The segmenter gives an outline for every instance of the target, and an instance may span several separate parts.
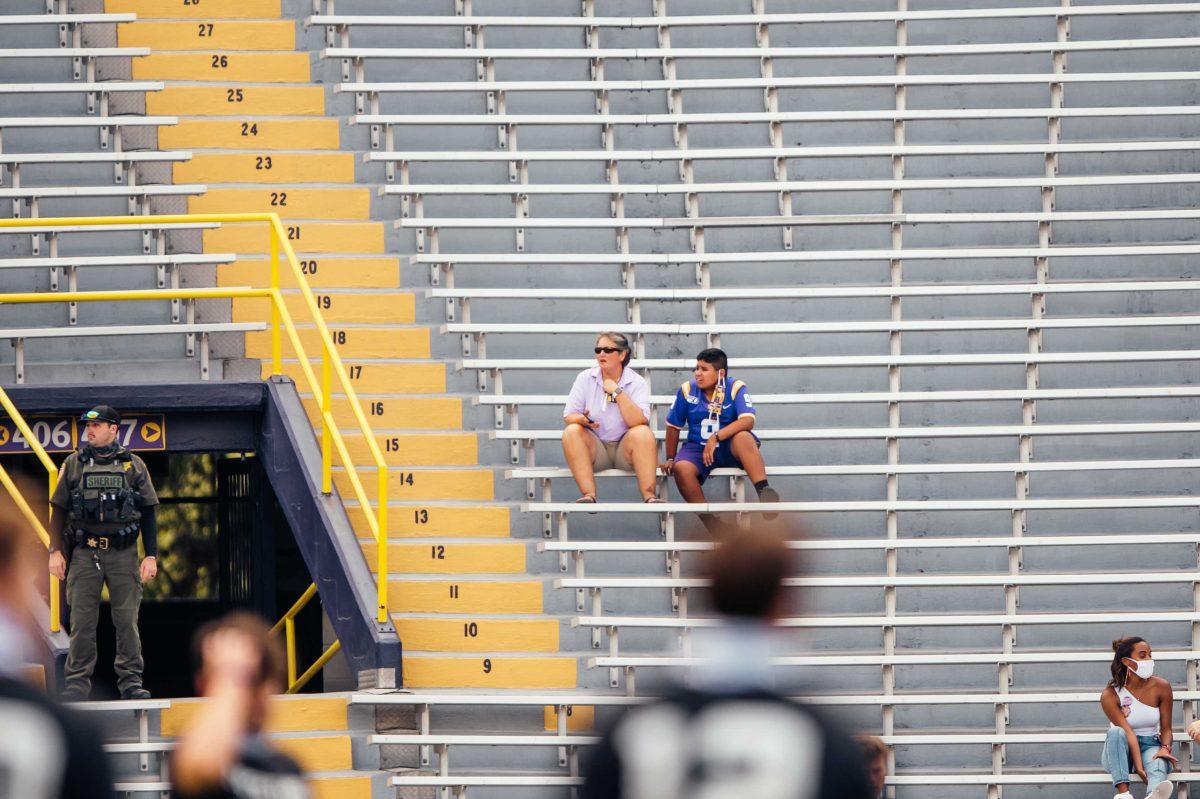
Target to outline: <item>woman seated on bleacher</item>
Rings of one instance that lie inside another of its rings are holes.
[[[1114,799],[1133,799],[1130,790],[1130,772],[1136,773],[1147,785],[1146,799],[1168,799],[1172,794],[1172,783],[1166,779],[1177,760],[1171,753],[1173,692],[1170,683],[1162,677],[1153,677],[1154,665],[1150,644],[1140,637],[1132,636],[1113,641],[1114,657],[1111,667],[1112,679],[1101,694],[1101,705],[1111,724],[1107,734],[1101,761],[1102,766],[1110,772],[1116,792]]]
[[[635,472],[639,489],[645,503],[663,502],[656,495],[657,444],[649,424],[650,388],[645,379],[627,367],[632,355],[628,340],[622,333],[604,332],[598,336],[594,349],[597,365],[581,372],[576,377],[564,410],[565,426],[562,443],[567,464],[581,492],[578,503],[596,503],[595,472],[615,468]]]

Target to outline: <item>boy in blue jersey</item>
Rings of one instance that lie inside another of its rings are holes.
[[[756,488],[760,502],[779,502],[779,495],[768,483],[757,437],[751,432],[755,422],[755,411],[745,384],[741,380],[729,381],[727,377],[727,356],[721,349],[704,349],[698,354],[692,380],[681,385],[667,419],[665,461],[660,467],[665,474],[673,474],[681,495],[689,503],[707,502],[702,486],[713,468],[742,468]],[[679,448],[680,431],[686,426],[688,432],[683,447]]]

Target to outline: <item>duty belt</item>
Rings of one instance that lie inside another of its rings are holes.
[[[74,534],[77,546],[83,546],[93,550],[123,549],[130,545],[134,540],[133,534],[136,530],[136,526],[105,535],[94,534],[76,530]]]

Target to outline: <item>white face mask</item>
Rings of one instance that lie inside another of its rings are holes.
[[[1140,679],[1149,679],[1154,673],[1154,659],[1147,659],[1149,660],[1133,661],[1134,665],[1133,670]]]

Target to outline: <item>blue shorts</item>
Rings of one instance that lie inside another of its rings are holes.
[[[704,445],[688,440],[683,443],[675,458],[676,462],[686,461],[695,465],[698,470],[698,479],[700,484],[704,483],[712,470],[718,468],[742,468],[742,465],[733,453],[730,440],[719,441],[714,456],[712,466],[705,466],[703,462],[703,455]],[[762,444],[755,438],[757,443]]]

